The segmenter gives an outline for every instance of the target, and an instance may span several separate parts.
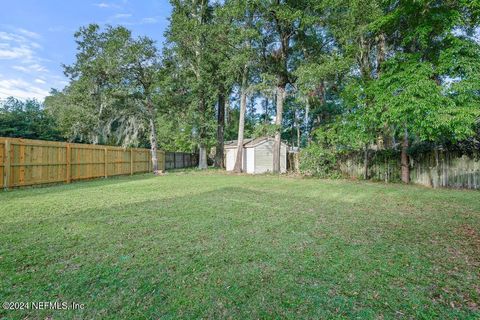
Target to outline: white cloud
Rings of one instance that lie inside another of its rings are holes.
[[[5,98],[11,96],[22,99],[33,98],[43,100],[49,93],[48,91],[39,87],[34,84],[28,82],[21,79],[2,79],[0,82],[0,99]]]
[[[106,9],[121,9],[122,7],[121,5],[109,2],[100,2],[98,3],[94,3],[93,5],[99,8]],[[123,2],[124,4],[127,2]]]
[[[17,28],[19,29],[16,29],[16,32],[21,34],[27,37],[36,39],[40,39],[41,37],[38,33],[21,28]]]
[[[118,13],[120,14],[116,14],[111,18],[114,19],[119,19],[128,18],[132,16],[132,14],[126,13]]]
[[[146,17],[141,20],[141,23],[146,24],[154,24],[158,22],[158,19],[151,17]]]
[[[12,32],[0,31],[0,40],[7,41],[11,41],[19,43],[31,43],[32,39],[32,38],[39,39],[40,35],[36,33],[23,29],[19,28],[21,29],[15,29],[15,32]]]
[[[43,47],[39,44],[30,38],[40,38],[39,34],[20,28],[15,28],[16,32],[10,32],[0,31],[0,60],[11,60],[15,61],[14,69],[25,72],[32,71],[45,72],[48,70],[40,63],[46,59],[39,58],[39,54],[37,51]]]
[[[42,65],[38,64],[34,64],[29,66],[30,70],[37,72],[46,72],[48,71],[47,68]]]
[[[12,66],[13,69],[24,72],[29,72],[29,69],[26,67],[18,65],[16,65]]]
[[[54,75],[49,71],[45,65],[49,60],[42,57],[41,46],[37,41],[41,42],[42,38],[40,34],[21,28],[16,28],[8,25],[5,30],[0,31],[0,67],[2,71],[2,75],[0,75],[0,99],[12,96],[20,99],[35,98],[42,100],[49,94],[49,88],[59,84],[60,79],[53,79]]]
[[[23,72],[27,73],[36,72],[48,72],[48,69],[42,65],[37,63],[33,63],[35,64],[16,65],[12,66],[13,69]]]
[[[33,54],[33,50],[30,48],[26,46],[13,46],[7,43],[0,43],[0,60],[5,59],[28,59],[32,58]]]
[[[39,37],[39,35],[24,29],[17,29],[17,33],[10,32],[0,31],[0,59],[25,59],[32,60],[34,56],[34,49],[40,49],[41,45],[34,41],[29,38],[34,37]],[[28,36],[21,35],[23,34],[28,35]]]
[[[132,26],[150,24],[155,24],[159,22],[159,17],[147,17],[140,19],[128,19],[133,17],[133,15],[131,14],[125,13],[121,13],[112,16],[107,19],[105,23],[110,23],[116,24],[118,23],[125,26]]]
[[[96,6],[100,8],[109,8],[110,6],[109,4],[105,3],[97,3],[93,5]]]
[[[0,31],[0,40],[5,41],[15,41],[16,39],[14,34],[13,36],[13,34],[2,31]]]

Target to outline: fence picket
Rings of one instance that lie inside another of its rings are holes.
[[[4,149],[5,154],[4,163],[4,188],[7,189],[10,187],[11,169],[10,162],[11,164],[11,152],[10,148],[11,148],[10,140],[6,139],[4,143],[5,145]]]
[[[51,183],[69,183],[74,180],[90,179],[112,175],[124,175],[150,171],[150,163],[151,159],[149,150],[136,148],[126,149],[119,147],[44,141],[15,138],[6,138],[0,137],[0,185],[7,189],[13,187],[27,186]],[[165,170],[165,151],[158,151],[157,156],[160,170]]]
[[[413,156],[411,160],[410,177],[412,183],[436,188],[441,187],[476,189],[480,189],[480,171],[480,160],[478,157],[471,157],[454,152],[437,150],[432,152],[423,153]],[[385,155],[383,161],[374,155],[371,160],[369,171],[371,171],[370,176],[378,180],[391,181],[400,181],[400,164],[398,155]],[[361,155],[351,154],[340,160],[339,167],[342,173],[349,177],[363,179],[363,159]],[[385,179],[381,179],[382,172],[385,172]]]

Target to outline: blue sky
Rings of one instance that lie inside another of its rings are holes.
[[[67,79],[63,74],[62,64],[69,64],[74,61],[76,50],[73,34],[79,27],[92,23],[118,25],[123,25],[132,30],[135,36],[146,35],[157,41],[159,48],[164,40],[163,34],[168,24],[171,8],[168,0],[118,0],[114,1],[66,0],[2,0],[0,15],[0,99],[12,96],[22,99],[35,98],[42,100],[52,88],[62,89],[67,83]]]

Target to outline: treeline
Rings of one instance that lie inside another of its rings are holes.
[[[327,175],[334,169],[337,155],[353,152],[365,153],[365,177],[368,178],[368,163],[371,150],[395,149],[400,151],[403,181],[409,182],[409,149],[429,145],[435,148],[466,143],[475,146],[480,117],[480,51],[478,33],[480,6],[477,2],[465,0],[438,1],[424,0],[306,0],[284,1],[236,0],[218,1],[198,0],[188,1],[172,0],[173,11],[161,50],[147,37],[135,37],[124,27],[88,25],[76,32],[77,51],[76,62],[63,68],[71,83],[61,91],[54,91],[45,101],[45,108],[55,120],[63,138],[85,142],[160,147],[172,150],[199,151],[201,168],[205,168],[210,152],[216,166],[223,166],[223,141],[237,138],[241,147],[243,137],[270,135],[275,138],[274,171],[279,171],[279,150],[281,138],[292,145],[303,147],[302,168],[313,174]],[[236,171],[241,170],[242,152],[238,152]]]
[[[55,119],[52,114],[46,111],[42,103],[34,99],[29,99],[22,101],[11,97],[0,102],[0,137],[8,137],[34,139],[60,141],[64,139]]]

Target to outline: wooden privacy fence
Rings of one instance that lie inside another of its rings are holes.
[[[172,152],[166,152],[165,157],[165,169],[173,169],[182,168],[193,167],[198,165],[198,155],[194,153]]]
[[[480,154],[475,157],[470,157],[457,152],[445,151],[430,151],[417,154],[410,157],[410,179],[412,183],[418,184],[435,188],[441,187],[454,188],[480,189]],[[373,180],[381,180],[386,182],[393,181],[400,181],[401,166],[399,154],[373,154],[370,160],[369,175]],[[351,155],[339,162],[339,168],[344,175],[357,178],[362,178],[364,174],[363,154]]]
[[[150,149],[131,148],[127,149],[119,147],[97,145],[56,142],[0,137],[0,186],[8,188],[53,183],[68,183],[72,181],[102,177],[148,172],[152,170]],[[157,154],[159,170],[165,170],[165,151],[158,151]]]

